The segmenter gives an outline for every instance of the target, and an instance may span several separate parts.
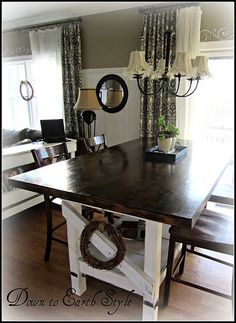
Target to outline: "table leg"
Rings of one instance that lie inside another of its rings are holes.
[[[146,220],[145,237],[145,242],[144,265],[144,272],[153,280],[153,284],[152,297],[148,294],[144,293],[143,300],[143,321],[156,321],[158,316],[159,296],[160,279],[161,271],[161,253],[162,231],[162,223],[150,221]]]
[[[62,204],[62,208],[63,216],[66,218],[67,222],[67,231],[68,241],[69,259],[70,267],[71,281],[71,285],[74,290],[75,288],[75,294],[79,295],[80,296],[85,292],[87,288],[86,285],[86,278],[80,271],[79,259],[81,255],[79,244],[79,234],[73,222],[73,215],[74,217],[73,211],[68,208],[63,202]],[[77,207],[76,212],[82,213],[81,205],[77,203]]]

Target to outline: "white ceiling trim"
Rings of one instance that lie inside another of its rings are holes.
[[[159,5],[167,2],[2,2],[2,14],[3,30],[7,29],[25,27],[38,24],[54,22],[54,21],[68,19],[101,13],[110,12],[119,10],[146,6]]]

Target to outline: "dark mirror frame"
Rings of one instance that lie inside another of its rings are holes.
[[[127,102],[128,98],[128,88],[124,80],[119,76],[115,74],[109,74],[101,78],[97,85],[96,89],[96,93],[98,101],[104,111],[110,113],[116,113],[122,110],[125,106]],[[121,102],[118,106],[110,108],[103,103],[100,97],[100,91],[102,87],[103,84],[109,80],[114,80],[118,82],[122,88],[123,92],[123,98]]]

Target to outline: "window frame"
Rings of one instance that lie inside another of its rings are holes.
[[[227,40],[223,41],[218,41],[200,42],[200,55],[203,55],[213,59],[216,58],[234,58],[234,42],[231,40]],[[176,124],[180,131],[180,138],[189,138],[189,121],[190,115],[189,110],[190,112],[191,106],[190,108],[191,97],[187,98],[176,98]],[[183,88],[185,87],[184,81],[182,84]]]
[[[29,63],[33,64],[33,60],[32,55],[23,55],[21,56],[7,57],[3,59],[3,64],[8,65],[23,65],[26,79],[28,79],[29,73]],[[30,128],[36,128],[34,125],[33,118],[34,120],[33,114],[33,110],[34,108],[32,100],[27,100],[29,101],[25,101],[25,102],[27,106],[29,123]],[[17,127],[13,126],[14,130],[15,128],[19,129]],[[4,124],[1,125],[4,127]],[[2,112],[3,114],[3,109]]]

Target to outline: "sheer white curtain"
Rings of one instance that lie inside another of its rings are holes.
[[[176,52],[184,52],[188,53],[190,58],[194,59],[199,54],[200,50],[200,33],[201,17],[202,11],[199,6],[192,6],[194,7],[189,7],[181,9],[177,11],[176,24]]]
[[[36,31],[30,31],[29,35],[33,59],[35,63],[34,65],[35,85],[35,95],[37,99],[37,115],[35,115],[39,127],[39,119],[55,119],[64,118],[63,99],[62,75],[61,52],[61,30],[57,26],[56,28]]]
[[[184,52],[188,53],[190,59],[194,59],[200,52],[200,31],[201,19],[202,11],[200,6],[194,6],[181,9],[177,11],[176,24],[176,53],[180,52]],[[186,98],[176,98],[176,124],[180,131],[180,138],[185,139],[191,139],[191,130],[193,117],[192,110],[190,113],[189,107],[189,103],[191,96]],[[183,79],[180,85],[180,93],[185,93],[187,89],[187,81]],[[193,96],[196,94],[194,92]]]
[[[184,128],[182,130],[183,138],[201,142],[209,142],[229,144],[233,144],[234,114],[234,69],[233,58],[224,58],[221,57],[209,59],[209,66],[212,76],[211,78],[200,81],[197,91],[190,97],[186,101],[185,107],[178,100],[180,110],[182,110],[185,118]]]

